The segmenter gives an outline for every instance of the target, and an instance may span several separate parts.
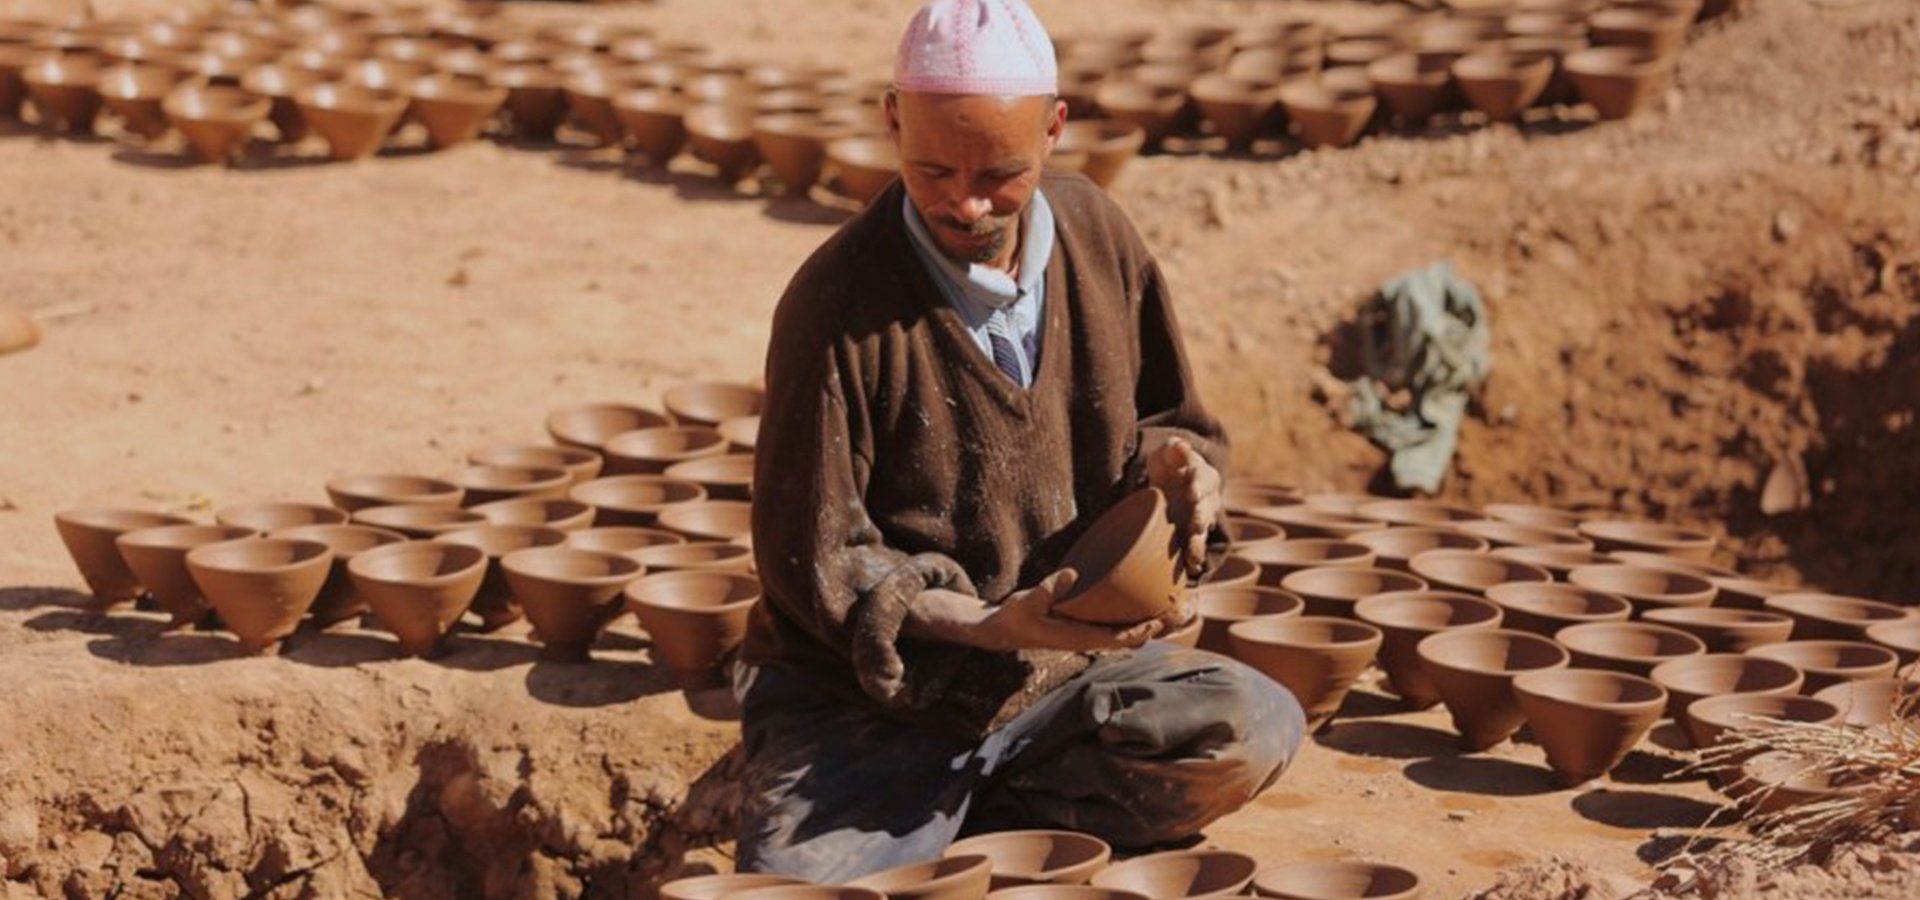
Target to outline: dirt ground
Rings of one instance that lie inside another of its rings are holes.
[[[463,636],[444,661],[391,661],[388,638],[374,630],[309,637],[278,659],[236,659],[219,636],[160,636],[155,616],[80,612],[79,581],[51,526],[55,510],[98,503],[196,510],[252,499],[317,497],[326,478],[355,471],[447,471],[481,443],[537,438],[548,407],[595,398],[652,401],[688,378],[757,379],[772,306],[787,278],[843,215],[800,201],[733,194],[692,171],[632,172],[607,153],[480,143],[347,165],[257,164],[231,171],[179,165],[175,152],[45,138],[18,127],[0,131],[0,302],[56,313],[41,347],[0,360],[0,897],[644,896],[665,875],[726,866],[733,717],[724,695],[674,692],[629,619],[587,668],[536,662],[525,640]],[[1756,0],[1750,13],[1700,29],[1659,112],[1624,124],[1567,121],[1371,138],[1355,149],[1275,158],[1161,157],[1139,160],[1113,189],[1169,272],[1205,396],[1234,433],[1237,474],[1341,490],[1367,486],[1383,457],[1339,422],[1336,379],[1350,374],[1351,311],[1385,277],[1445,257],[1486,289],[1494,319],[1496,371],[1464,438],[1445,496],[1616,509],[1708,527],[1728,537],[1729,559],[1762,576],[1911,603],[1920,600],[1920,136],[1920,13],[1906,1]],[[1603,790],[1554,791],[1532,745],[1460,756],[1443,713],[1403,714],[1366,688],[1270,794],[1208,831],[1211,841],[1270,859],[1374,857],[1418,869],[1434,897],[1463,896],[1530,860],[1506,900],[1622,895],[1721,807],[1702,782],[1667,779],[1678,759],[1656,739]],[[752,58],[831,63],[883,74],[909,0],[664,0],[656,5],[514,9],[514,14],[635,20]],[[1253,0],[1054,0],[1034,4],[1057,31],[1308,14],[1338,18],[1379,14],[1365,3]],[[1760,485],[1790,459],[1810,474],[1812,506],[1772,518],[1758,511]],[[1859,891],[1821,894],[1792,879],[1751,896],[1906,896]],[[4,0],[3,15],[51,0]]]

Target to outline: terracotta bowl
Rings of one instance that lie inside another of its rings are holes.
[[[1414,590],[1376,594],[1362,599],[1353,608],[1353,616],[1380,629],[1384,638],[1378,655],[1378,663],[1387,676],[1389,685],[1409,709],[1427,709],[1440,702],[1442,698],[1433,682],[1427,676],[1417,651],[1418,644],[1427,637],[1443,631],[1470,629],[1498,629],[1501,623],[1501,608],[1484,599],[1470,595],[1437,591]]]
[[[659,513],[657,521],[660,528],[678,533],[693,541],[730,541],[751,535],[752,504],[744,501],[714,500],[710,499],[681,504],[675,504]]]
[[[501,525],[489,524],[444,533],[433,537],[435,541],[472,546],[482,551],[488,561],[486,574],[469,608],[482,619],[482,631],[493,631],[522,618],[524,612],[512,591],[499,562],[507,554],[524,549],[556,546],[567,542],[567,533],[553,528],[535,525]]]
[[[680,535],[660,529],[629,526],[611,526],[590,528],[566,533],[566,545],[578,549],[629,555],[655,547],[684,545],[685,539]],[[653,571],[654,567],[648,566],[647,571]]]
[[[1838,710],[1847,724],[1869,727],[1884,725],[1897,720],[1911,720],[1920,714],[1920,682],[1895,677],[1847,681],[1816,691],[1812,699],[1830,703]]]
[[[760,423],[760,415],[751,415],[728,419],[714,427],[721,435],[727,439],[729,452],[751,453],[755,451]]]
[[[1265,507],[1286,506],[1300,504],[1304,498],[1299,490],[1291,486],[1273,482],[1262,482],[1236,480],[1226,483],[1221,496],[1223,508],[1230,514],[1246,516],[1254,509]]]
[[[1373,93],[1348,86],[1329,85],[1323,80],[1292,82],[1282,89],[1281,100],[1289,118],[1297,126],[1299,139],[1309,148],[1349,146],[1357,140],[1376,110],[1378,101]]]
[[[1399,52],[1367,63],[1366,72],[1376,91],[1386,103],[1391,113],[1403,123],[1416,127],[1423,126],[1441,108],[1451,76],[1450,67],[1454,58],[1446,54]]]
[[[638,429],[615,436],[606,441],[603,449],[606,475],[660,474],[678,463],[723,454],[727,448],[726,438],[713,428],[700,425],[680,425]]]
[[[594,57],[581,66],[570,69],[562,80],[570,120],[591,137],[595,146],[610,146],[620,144],[624,137],[622,126],[613,106],[614,98],[645,85],[619,68],[606,58]],[[552,65],[558,67],[563,64],[557,59]]]
[[[1489,589],[1503,584],[1552,582],[1551,576],[1545,569],[1487,554],[1448,550],[1435,550],[1417,555],[1408,561],[1409,570],[1436,588],[1482,595]]]
[[[740,417],[760,414],[764,400],[764,390],[750,385],[722,382],[703,382],[678,385],[668,390],[663,397],[663,404],[680,424],[712,427],[723,421]]]
[[[551,140],[566,117],[568,111],[563,76],[543,65],[527,64],[496,69],[488,78],[490,83],[508,90],[502,106],[515,134],[528,139]]]
[[[1286,539],[1286,533],[1279,524],[1251,517],[1227,515],[1223,517],[1223,526],[1233,547],[1240,547],[1264,541],[1280,542]]]
[[[1683,573],[1710,580],[1725,577],[1737,577],[1738,573],[1732,569],[1702,560],[1690,559],[1654,552],[1621,550],[1609,553],[1608,557],[1616,563]]]
[[[1868,641],[1893,651],[1903,667],[1912,665],[1920,656],[1920,621],[1911,618],[1901,621],[1876,623],[1865,628],[1865,636]]]
[[[105,67],[98,58],[90,55],[47,54],[36,57],[22,68],[20,76],[29,99],[39,113],[41,122],[47,127],[57,126],[70,134],[91,134],[103,100],[99,90],[99,83]]]
[[[1243,150],[1251,146],[1257,136],[1275,123],[1278,106],[1278,82],[1258,83],[1239,80],[1218,73],[1203,75],[1193,81],[1189,88],[1190,95],[1204,117],[1231,148]]]
[[[1420,895],[1420,878],[1407,869],[1385,864],[1348,860],[1344,861],[1310,861],[1281,864],[1263,870],[1252,883],[1254,896],[1297,900],[1414,900]]]
[[[1655,666],[1676,658],[1701,655],[1707,651],[1704,642],[1689,633],[1665,626],[1641,622],[1602,622],[1569,626],[1558,632],[1555,639],[1571,652],[1574,666],[1585,669],[1602,669],[1644,677],[1648,677]]]
[[[1568,54],[1561,64],[1582,99],[1594,107],[1602,119],[1615,120],[1627,118],[1649,107],[1665,88],[1672,62],[1647,48],[1625,46],[1594,47]]]
[[[829,181],[838,193],[862,205],[870,204],[895,180],[899,171],[899,154],[890,139],[883,137],[853,137],[832,141],[827,147],[830,174]]]
[[[887,895],[871,888],[846,886],[810,885],[789,885],[753,889],[730,894],[730,898],[741,900],[887,900]]]
[[[1642,616],[1645,621],[1676,628],[1694,635],[1703,641],[1711,653],[1743,653],[1755,647],[1787,641],[1793,626],[1792,619],[1782,614],[1728,608],[1680,608],[1650,610]]]
[[[1302,538],[1327,538],[1344,540],[1358,533],[1380,529],[1381,523],[1376,520],[1314,508],[1305,504],[1295,504],[1275,507],[1258,507],[1247,511],[1246,515],[1280,525],[1288,534]]]
[[[1260,573],[1260,566],[1249,559],[1235,555],[1228,555],[1222,559],[1219,565],[1201,580],[1201,586],[1219,588],[1252,586],[1259,583]]]
[[[1726,788],[1726,793],[1737,801],[1749,819],[1764,818],[1770,820],[1755,826],[1759,828],[1778,827],[1813,814],[1807,807],[1813,804],[1837,800],[1848,792],[1847,784],[1834,773],[1817,770],[1809,758],[1787,751],[1776,750],[1758,754],[1740,763],[1738,780]]]
[[[735,453],[689,460],[672,465],[663,473],[667,476],[697,483],[707,490],[709,496],[717,500],[751,500],[754,475],[754,455]]]
[[[619,597],[627,584],[642,575],[642,565],[628,556],[562,547],[540,547],[512,551],[501,558],[499,563],[513,596],[518,598],[542,645],[541,658],[559,661],[582,662],[589,660],[589,648],[606,624],[626,609]]]
[[[1274,544],[1262,544],[1235,550],[1236,555],[1255,563],[1260,569],[1258,581],[1262,585],[1276,587],[1290,574],[1308,569],[1335,566],[1371,568],[1375,561],[1375,553],[1363,545],[1339,540],[1311,538],[1287,540]]]
[[[718,176],[727,183],[737,184],[752,176],[761,166],[762,160],[752,138],[755,109],[744,105],[707,104],[692,107],[683,118],[688,134],[688,141],[694,155],[714,167]]]
[[[848,885],[880,891],[890,900],[980,900],[988,893],[992,870],[992,861],[981,853],[936,859],[892,868],[854,880]]]
[[[214,518],[217,523],[263,533],[307,525],[345,524],[350,516],[345,510],[333,506],[288,502],[261,502],[229,506],[217,510]]]
[[[1356,679],[1374,657],[1383,640],[1380,630],[1364,623],[1323,616],[1249,619],[1229,627],[1229,642],[1234,657],[1255,668],[1287,689],[1301,703],[1311,730],[1329,723]]]
[[[487,523],[499,525],[524,525],[548,527],[565,532],[579,531],[593,526],[598,515],[592,506],[573,499],[531,498],[511,498],[473,506],[470,511],[481,515]]]
[[[1614,46],[1642,48],[1661,58],[1671,57],[1683,47],[1691,18],[1657,10],[1613,8],[1596,12],[1589,19],[1589,37],[1598,46]]]
[[[490,76],[502,65],[497,59],[474,47],[469,46],[443,53],[429,59],[428,63],[437,74],[457,77],[491,87]],[[505,98],[505,88],[498,88],[503,103]]]
[[[663,166],[682,152],[688,139],[685,117],[694,104],[688,98],[660,88],[644,88],[618,93],[612,100],[614,114],[639,153],[654,165]]]
[[[1177,606],[1184,592],[1179,553],[1174,545],[1175,527],[1168,517],[1165,496],[1150,487],[1122,499],[1093,522],[1068,551],[1061,567],[1074,569],[1079,576],[1066,597],[1056,602],[1054,612],[1084,621],[1116,625],[1130,625],[1162,616]]]
[[[1515,583],[1490,587],[1484,595],[1503,609],[1505,626],[1552,638],[1562,629],[1572,625],[1603,622],[1624,622],[1632,615],[1632,606],[1628,601],[1615,595],[1567,584],[1547,583]]]
[[[1041,884],[1037,885],[1025,885],[996,889],[987,894],[987,900],[1150,900],[1142,894],[1113,888],[1105,888],[1088,885]]]
[[[754,121],[753,138],[759,152],[785,191],[790,195],[803,196],[820,181],[826,164],[826,148],[831,141],[856,135],[859,129],[826,119],[817,113],[786,113],[757,116]]]
[[[1632,565],[1596,565],[1574,569],[1567,580],[1578,586],[1614,594],[1630,601],[1639,615],[1660,609],[1708,607],[1711,603],[1717,589],[1704,578],[1679,572]]]
[[[1093,875],[1091,882],[1094,886],[1126,890],[1152,897],[1212,898],[1236,896],[1244,892],[1259,868],[1255,859],[1244,854],[1226,850],[1203,849],[1152,853],[1115,864]]]
[[[210,609],[186,565],[186,553],[199,546],[259,536],[253,528],[224,525],[188,525],[169,525],[126,532],[116,539],[116,545],[127,568],[152,597],[161,610],[170,615],[169,630],[188,626],[204,618]]]
[[[1714,605],[1747,610],[1763,610],[1766,599],[1784,594],[1801,593],[1801,589],[1786,585],[1742,577],[1709,578],[1718,589]]]
[[[1655,667],[1649,677],[1669,692],[1667,714],[1677,722],[1684,721],[1687,708],[1704,697],[1734,694],[1771,694],[1790,695],[1798,693],[1803,681],[1802,673],[1791,664],[1737,653],[1712,653],[1669,661]]]
[[[187,518],[163,513],[140,510],[105,508],[84,508],[59,512],[55,517],[57,531],[101,609],[136,599],[145,589],[124,561],[116,542],[120,536],[129,532],[166,526],[195,524]]]
[[[723,900],[749,890],[770,887],[800,885],[806,883],[798,879],[770,874],[717,874],[678,879],[661,885],[659,891],[660,900]]]
[[[1557,784],[1571,788],[1598,779],[1614,768],[1654,725],[1667,705],[1667,691],[1649,679],[1619,672],[1587,669],[1559,669],[1524,673],[1513,678],[1513,690],[1534,738],[1541,744]],[[1579,628],[1600,628],[1616,626],[1575,626]]]
[[[270,99],[271,105],[268,116],[282,142],[293,142],[304,138],[309,128],[294,99],[300,91],[327,81],[327,73],[285,64],[268,64],[250,69],[241,75],[240,86],[249,93]]]
[[[1593,543],[1570,530],[1553,529],[1494,520],[1478,520],[1454,523],[1451,527],[1460,533],[1485,540],[1494,547],[1539,546],[1562,546],[1583,549],[1593,549]]]
[[[1331,40],[1324,49],[1324,65],[1328,67],[1349,66],[1366,66],[1399,53],[1406,47],[1401,41],[1369,38]]]
[[[295,630],[327,579],[334,554],[325,543],[281,538],[250,538],[198,546],[186,554],[186,566],[208,604],[215,610],[246,652],[256,654],[276,652],[281,642]]]
[[[741,573],[714,571],[678,571],[646,575],[625,585],[625,598],[652,639],[651,652],[653,659],[671,668],[683,686],[718,684],[722,663],[742,644],[751,608],[761,597],[761,587],[756,578]],[[986,879],[982,874],[982,893]]]
[[[1306,615],[1353,618],[1355,603],[1376,594],[1427,590],[1428,584],[1418,576],[1386,569],[1333,566],[1301,570],[1285,576],[1278,586],[1303,598]]]
[[[1554,70],[1554,58],[1548,54],[1481,50],[1462,57],[1451,65],[1452,76],[1469,102],[1492,122],[1508,122],[1516,120],[1525,109],[1533,105],[1545,90]]]
[[[1454,550],[1470,552],[1485,552],[1491,547],[1486,539],[1461,533],[1449,527],[1409,526],[1398,526],[1360,532],[1349,536],[1347,541],[1369,547],[1375,554],[1379,567],[1408,572],[1408,562],[1412,557],[1431,550]]]
[[[442,73],[424,76],[412,82],[409,87],[412,115],[426,127],[432,147],[441,149],[475,139],[504,105],[509,89],[472,77]]]
[[[1904,607],[1867,599],[1828,594],[1808,593],[1777,595],[1766,600],[1764,605],[1767,610],[1784,614],[1793,619],[1792,637],[1796,640],[1834,640],[1857,641],[1866,639],[1868,628],[1876,624],[1915,621],[1910,610]]]
[[[563,498],[574,478],[566,469],[519,466],[475,465],[453,472],[446,480],[460,487],[464,491],[463,505],[470,507],[502,500],[519,498],[538,499]]]
[[[1280,589],[1255,585],[1220,587],[1203,585],[1194,591],[1195,606],[1201,621],[1201,631],[1195,644],[1201,649],[1223,654],[1232,652],[1228,632],[1232,625],[1242,621],[1266,616],[1293,617],[1303,614],[1304,601],[1296,595]]]
[[[1481,509],[1487,519],[1562,531],[1576,531],[1584,518],[1581,514],[1546,506],[1519,504],[1488,504]]]
[[[358,554],[375,547],[404,542],[409,538],[398,532],[369,526],[349,524],[312,524],[294,526],[270,532],[270,537],[321,542],[332,549],[334,555],[327,579],[307,613],[316,626],[323,628],[364,615],[370,608],[364,596],[360,594],[349,573],[350,563]]]
[[[1391,526],[1449,527],[1453,524],[1478,520],[1481,516],[1477,511],[1430,501],[1414,500],[1374,500],[1354,507],[1353,515]]]
[[[470,509],[419,504],[399,504],[386,506],[367,507],[354,511],[352,519],[353,523],[392,530],[418,540],[429,539],[441,533],[486,524],[488,519],[481,513]]]
[[[943,855],[948,857],[978,854],[988,856],[992,865],[991,886],[993,890],[1024,885],[1076,885],[1086,883],[1094,873],[1104,868],[1111,857],[1111,848],[1098,838],[1077,832],[1050,830],[1028,830],[990,833],[962,839],[953,843]]]
[[[1525,720],[1511,689],[1512,678],[1524,672],[1565,668],[1571,659],[1566,650],[1550,640],[1531,633],[1508,629],[1466,629],[1439,632],[1421,640],[1415,648],[1425,676],[1446,706],[1465,747],[1472,752],[1487,749],[1512,736]]]
[[[1539,547],[1511,547],[1495,549],[1489,552],[1495,557],[1538,567],[1548,572],[1556,579],[1564,581],[1574,568],[1610,562],[1610,557],[1593,550],[1561,545]]]
[[[645,565],[648,572],[694,571],[751,572],[753,567],[753,554],[751,548],[735,542],[697,540],[630,551],[630,555]]]
[[[674,422],[660,413],[629,404],[609,403],[595,403],[564,407],[551,411],[544,426],[555,442],[562,445],[602,452],[607,441],[620,434],[643,429],[671,426]]]
[[[333,159],[339,161],[353,161],[373,155],[399,123],[408,106],[407,98],[392,90],[344,82],[318,84],[296,94],[296,103],[309,127],[327,141]]]
[[[1768,719],[1818,724],[1838,722],[1842,717],[1841,710],[1827,700],[1801,696],[1770,694],[1729,694],[1699,699],[1690,705],[1682,725],[1696,748],[1715,747],[1728,740],[1735,732],[1760,726]],[[1728,761],[1737,765],[1739,758]]]
[[[603,464],[602,456],[595,451],[573,447],[553,447],[529,444],[525,445],[501,444],[486,447],[469,453],[468,462],[473,465],[531,468],[560,469],[566,471],[572,484],[590,480],[600,474]]]
[[[1651,523],[1611,520],[1589,520],[1581,523],[1576,531],[1594,542],[1600,552],[1611,552],[1619,550],[1656,552],[1694,560],[1707,561],[1717,542],[1713,536],[1700,532],[1677,527]]]
[[[1791,640],[1786,642],[1758,647],[1748,651],[1748,655],[1781,661],[1798,667],[1806,676],[1802,691],[1809,695],[1844,681],[1894,676],[1899,660],[1892,650],[1865,642],[1834,640]]]
[[[1144,146],[1156,146],[1176,129],[1187,106],[1188,96],[1184,88],[1165,84],[1151,85],[1132,80],[1112,80],[1100,86],[1095,95],[1095,104],[1102,118],[1126,122],[1141,128]]]
[[[181,74],[172,67],[158,65],[126,63],[102,71],[98,86],[106,108],[118,116],[126,130],[145,139],[152,140],[165,134],[169,127],[162,105],[163,98],[180,80]],[[0,106],[0,115],[17,106],[11,107]]]
[[[600,526],[628,525],[651,526],[656,522],[661,511],[675,506],[705,500],[705,490],[698,485],[658,475],[628,475],[603,477],[575,485],[569,492],[570,499],[589,505],[598,511],[593,525]]]
[[[41,51],[27,44],[14,44],[0,43],[0,118],[18,119],[28,92],[21,74],[26,66],[41,55]]]

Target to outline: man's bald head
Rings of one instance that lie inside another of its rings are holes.
[[[899,149],[904,187],[944,253],[955,261],[1004,266],[1011,259],[1020,218],[1032,200],[1047,158],[1060,137],[1066,118],[1065,105],[1053,96],[993,96],[896,91],[889,94],[886,105],[889,129]]]

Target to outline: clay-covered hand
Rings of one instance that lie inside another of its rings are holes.
[[[1222,511],[1221,475],[1191,444],[1180,438],[1173,438],[1146,459],[1147,483],[1166,494],[1171,520],[1176,524],[1189,575],[1198,577],[1205,569],[1207,535]]]
[[[1081,622],[1052,613],[1055,604],[1070,593],[1078,578],[1078,572],[1070,568],[1057,571],[1033,587],[1010,595],[981,622],[988,649],[1008,650],[1041,649],[1083,652],[1137,648],[1162,631],[1164,623],[1155,619],[1126,628]]]

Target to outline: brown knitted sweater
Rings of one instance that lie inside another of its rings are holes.
[[[1086,667],[1086,656],[1048,651],[996,653],[902,636],[907,607],[925,589],[941,586],[995,601],[1054,572],[1074,538],[1113,502],[1144,483],[1143,460],[1170,437],[1182,436],[1225,473],[1226,436],[1197,397],[1160,269],[1124,215],[1103,192],[1080,176],[1047,176],[1042,186],[1056,216],[1057,244],[1048,269],[1040,355],[1031,389],[1017,387],[981,352],[909,243],[899,181],[817,250],[792,280],[775,313],[766,372],[768,389],[756,451],[754,550],[766,597],[755,609],[743,656],[748,663],[785,665],[828,691],[900,718],[971,736],[986,733]]]

